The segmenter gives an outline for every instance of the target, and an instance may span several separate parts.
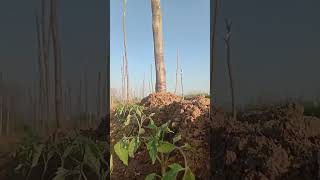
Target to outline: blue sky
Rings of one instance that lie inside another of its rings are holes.
[[[210,13],[209,0],[202,0],[198,1],[192,0],[162,0],[161,5],[163,16],[164,50],[165,62],[167,70],[167,86],[169,91],[173,92],[175,87],[176,56],[178,47],[179,51],[180,60],[183,71],[183,79],[184,93],[201,91],[202,92],[209,92],[210,82],[209,72],[210,56],[210,43],[209,39],[210,35]],[[150,69],[151,63],[154,67],[153,41],[152,28],[151,0],[127,0],[126,28],[127,34],[127,41],[130,81],[129,83],[134,89],[141,88],[145,73],[146,81],[146,88],[149,89],[148,83],[150,78]],[[111,77],[111,88],[121,88],[121,61],[123,53],[122,13],[123,0],[112,0],[110,5],[111,13],[110,35]],[[155,72],[153,67],[153,82],[155,82]]]

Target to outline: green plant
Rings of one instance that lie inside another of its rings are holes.
[[[29,178],[33,168],[37,166],[42,167],[42,172],[41,179],[45,179],[48,167],[53,159],[59,162],[57,170],[54,175],[54,180],[66,179],[70,176],[76,176],[80,179],[88,179],[87,174],[83,171],[86,166],[94,173],[95,173],[99,180],[103,180],[107,177],[109,169],[109,165],[104,155],[107,154],[107,143],[101,141],[95,142],[88,138],[80,135],[76,133],[76,134],[70,137],[64,137],[52,136],[47,141],[43,142],[33,136],[27,136],[16,153],[16,159],[20,162],[16,169],[16,170],[24,175]]]
[[[148,153],[153,165],[157,160],[161,166],[161,175],[154,173],[149,174],[145,179],[148,180],[159,178],[164,180],[169,179],[176,179],[179,172],[184,171],[183,180],[191,179],[195,179],[195,178],[189,166],[188,165],[186,156],[184,150],[192,148],[187,143],[182,146],[177,146],[176,143],[181,140],[181,135],[177,135],[172,138],[171,141],[165,139],[166,134],[174,133],[169,127],[170,121],[158,126],[154,122],[152,118],[155,114],[153,113],[147,116],[147,115],[143,113],[143,107],[136,105],[131,110],[129,107],[129,113],[126,113],[126,117],[124,122],[124,126],[129,126],[131,122],[133,129],[129,134],[123,136],[114,146],[114,152],[127,167],[128,165],[129,158],[133,158],[139,148],[143,143],[147,147]],[[169,164],[170,153],[174,151],[179,151],[184,158],[184,167],[177,163]],[[145,121],[149,119],[149,125],[144,125]],[[124,112],[122,109],[115,112]],[[146,133],[146,129],[148,129],[148,133]]]

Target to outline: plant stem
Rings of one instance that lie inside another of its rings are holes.
[[[187,163],[187,159],[185,154],[181,148],[178,148],[178,149],[182,155],[184,159],[184,165],[185,169],[184,176],[185,177],[187,172],[186,169],[189,168]]]
[[[41,180],[44,180],[44,178],[47,168],[48,161],[44,160],[44,169],[41,176]]]
[[[164,161],[164,157],[162,152],[160,155],[161,155],[161,171],[162,177],[165,173],[166,169],[166,165]]]

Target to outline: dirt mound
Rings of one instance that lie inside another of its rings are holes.
[[[157,107],[170,104],[175,101],[181,101],[182,99],[182,98],[174,94],[166,92],[161,92],[159,93],[155,93],[151,94],[148,96],[142,99],[140,104],[146,107]]]
[[[197,179],[208,179],[210,170],[209,167],[209,158],[208,160],[209,152],[208,134],[210,129],[209,122],[209,106],[210,100],[202,96],[194,97],[188,100],[184,100],[180,97],[169,93],[158,93],[150,95],[141,101],[141,104],[146,107],[145,114],[155,113],[153,119],[157,125],[170,121],[169,127],[176,133],[180,133],[182,137],[182,142],[188,142],[195,150],[186,152],[188,163],[194,173],[197,177]],[[146,149],[142,149],[140,154],[136,155],[134,159],[130,159],[129,165],[127,168],[116,158],[114,158],[115,168],[111,179],[131,179],[133,176],[137,179],[143,179],[148,174],[154,172],[159,172],[160,167],[151,165]],[[184,165],[183,157],[177,152],[176,154],[172,154],[171,162],[178,162],[182,165]]]
[[[182,138],[182,142],[187,142],[193,147],[195,151],[193,152],[190,151],[186,153],[190,165],[195,174],[201,179],[206,179],[209,175],[210,170],[208,157],[209,155],[209,139],[208,135],[210,130],[209,113],[209,106],[210,100],[202,96],[198,96],[192,98],[188,100],[174,101],[170,104],[164,105],[157,109],[151,108],[150,111],[157,114],[154,116],[156,124],[160,125],[166,122],[170,121],[170,128],[175,132],[181,134]],[[177,161],[183,165],[183,157],[181,157],[179,153],[171,161]]]
[[[239,114],[238,121],[225,118],[220,118],[214,119],[214,124],[212,146],[214,161],[213,168],[215,179],[317,179],[320,165],[317,161],[317,155],[320,148],[320,119],[309,117],[303,115],[303,107],[295,103],[274,106],[267,108]]]

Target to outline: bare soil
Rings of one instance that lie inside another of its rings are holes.
[[[195,97],[188,100],[184,100],[180,97],[170,93],[154,93],[143,99],[140,104],[146,107],[146,114],[155,113],[153,117],[154,120],[157,125],[170,121],[169,127],[175,132],[181,134],[182,138],[182,142],[187,142],[196,150],[194,151],[185,152],[189,161],[189,165],[195,174],[198,175],[198,179],[206,179],[210,172],[208,155],[209,157],[209,143],[208,134],[210,129],[209,122],[209,100],[203,96]],[[149,156],[146,149],[140,149],[140,154],[129,160],[129,165],[127,168],[116,156],[114,159],[114,171],[110,179],[144,179],[149,173],[156,172],[160,174],[159,169],[160,169],[159,164],[153,165],[151,164]],[[120,127],[122,126],[113,120],[111,120],[111,133],[112,143],[119,139],[122,134]],[[172,154],[172,162],[178,162],[183,165],[183,157],[179,154]]]
[[[187,142],[196,149],[196,152],[191,152],[187,153],[192,168],[198,179],[209,179],[210,175],[215,179],[235,179],[233,180],[244,179],[250,180],[285,179],[291,180],[300,179],[320,179],[320,119],[313,117],[304,115],[304,108],[300,104],[292,103],[270,105],[249,110],[245,112],[239,112],[236,120],[231,119],[229,115],[218,109],[212,110],[213,117],[210,121],[209,114],[209,99],[200,96],[186,100],[169,93],[159,93],[157,94],[152,94],[141,101],[141,104],[147,108],[146,113],[156,113],[155,118],[156,123],[160,124],[171,120],[170,126],[174,131],[182,134],[183,140]],[[129,159],[129,166],[125,167],[116,156],[114,159],[115,163],[114,172],[110,179],[143,179],[148,174],[152,172],[159,172],[159,166],[152,166],[148,156],[147,152],[142,150],[141,154],[137,155],[134,159]],[[121,130],[118,128],[119,124],[111,123],[111,137],[114,141]],[[182,157],[178,154],[173,157],[172,161],[178,161],[183,164]]]
[[[213,120],[214,124],[213,129],[211,149],[213,154],[213,169],[214,179],[246,179],[250,180],[263,179],[286,179],[290,180],[301,179],[316,179],[320,178],[318,155],[320,148],[320,119],[303,115],[303,107],[295,102],[282,105],[277,105],[239,114],[238,120],[233,120],[225,118],[217,118]]]

